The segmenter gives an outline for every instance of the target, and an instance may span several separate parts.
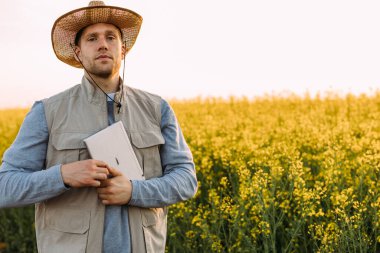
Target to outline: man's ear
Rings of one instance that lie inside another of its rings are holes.
[[[81,52],[80,47],[76,45],[74,51],[75,49],[75,56],[74,54],[75,59],[79,62],[81,61]],[[79,60],[78,58],[79,56]]]

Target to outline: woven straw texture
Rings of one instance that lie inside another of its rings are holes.
[[[122,32],[122,36],[123,44],[125,41],[127,53],[131,49],[135,42],[141,27],[142,17],[138,14],[128,9],[112,6],[105,6],[102,1],[91,1],[88,7],[77,9],[67,13],[58,18],[54,24],[52,30],[52,45],[57,58],[70,65],[78,68],[82,68],[81,64],[75,59],[73,50],[70,45],[70,43],[74,45],[75,36],[80,29],[96,23],[105,23],[112,24],[119,28]]]

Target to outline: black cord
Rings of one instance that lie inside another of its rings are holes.
[[[121,107],[121,102],[124,96],[123,88],[124,86],[124,82],[125,78],[124,80],[125,68],[125,62],[126,52],[124,53],[123,66],[123,73],[122,80],[121,91],[121,95],[118,106],[118,114],[120,113]],[[124,41],[124,50],[126,50],[126,41]]]
[[[123,88],[124,84],[122,84],[122,87],[121,94],[119,102],[116,101],[111,97],[98,85],[90,74],[84,66],[82,62],[79,58],[71,42],[70,45],[73,51],[81,65],[93,82],[106,96],[107,97],[111,100],[117,105],[118,109],[118,113],[119,115],[122,106],[121,101],[124,95],[123,92]],[[124,64],[123,77],[123,81],[124,83],[124,78],[125,64],[125,60],[124,58]],[[120,82],[119,80],[119,84],[120,86]]]

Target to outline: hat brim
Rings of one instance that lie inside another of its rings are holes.
[[[121,30],[123,43],[125,43],[127,52],[132,48],[136,40],[142,24],[142,17],[138,14],[130,10],[124,8],[113,6],[93,6],[76,9],[67,13],[58,18],[54,24],[52,29],[51,36],[53,49],[58,59],[74,67],[82,68],[81,64],[76,59],[71,45],[75,46],[75,37],[79,30],[93,24],[100,23],[104,23],[113,24]]]

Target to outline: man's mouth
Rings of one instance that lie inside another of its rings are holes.
[[[107,55],[100,55],[95,58],[97,59],[112,59],[112,57]]]

